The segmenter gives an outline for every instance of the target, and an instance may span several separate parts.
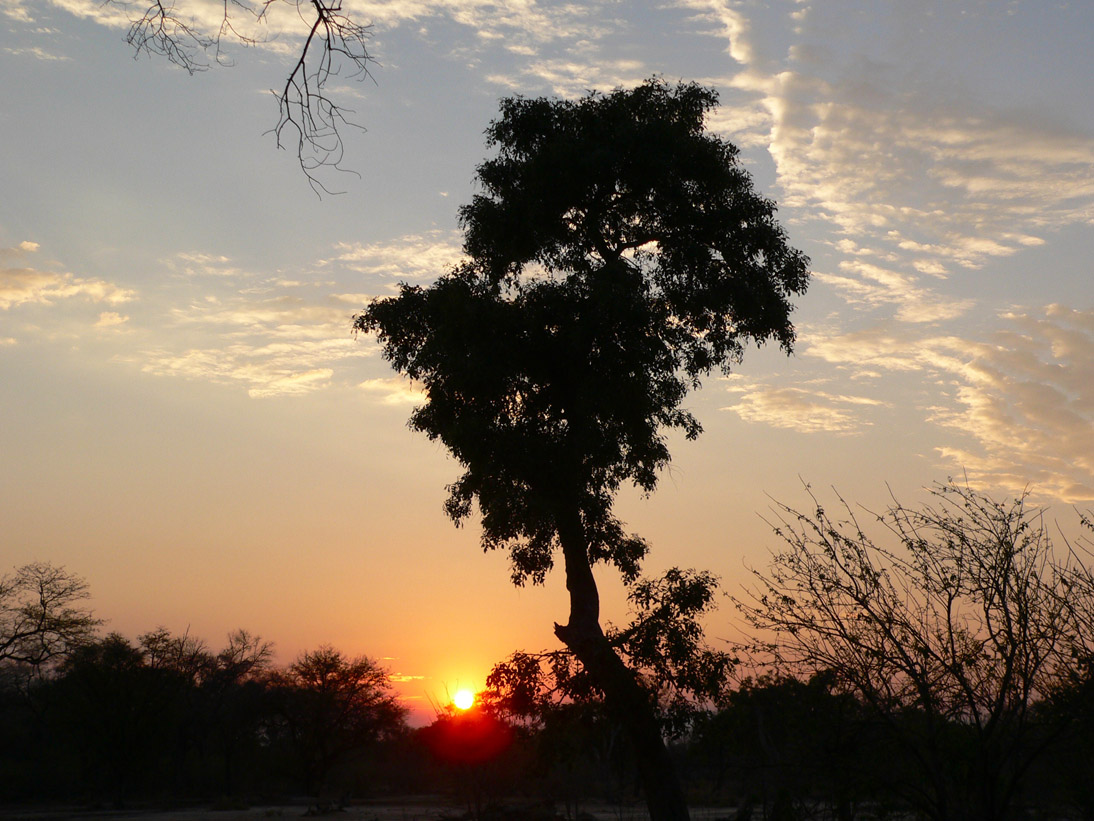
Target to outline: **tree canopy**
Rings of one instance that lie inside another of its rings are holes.
[[[689,389],[715,368],[725,371],[740,361],[746,342],[775,341],[789,352],[794,339],[790,298],[806,290],[809,260],[788,245],[771,201],[756,194],[732,144],[705,131],[705,115],[717,104],[716,92],[693,84],[673,86],[654,79],[636,88],[566,100],[507,98],[486,136],[498,154],[477,168],[481,192],[460,211],[468,260],[428,287],[404,285],[396,298],[375,301],[356,320],[356,329],[377,333],[394,368],[424,384],[429,401],[412,415],[411,426],[444,443],[466,469],[452,488],[447,511],[459,522],[477,501],[483,517],[485,547],[510,547],[515,581],[542,581],[552,562],[561,510],[579,510],[591,561],[610,561],[632,579],[647,546],[626,534],[611,512],[613,494],[624,481],[651,492],[669,458],[664,432],[675,427],[694,439],[702,427],[681,405]]]
[[[36,667],[65,655],[90,639],[95,628],[100,622],[83,603],[89,596],[86,581],[62,568],[41,562],[34,562],[18,568],[14,573],[0,577],[0,661],[10,660]]]

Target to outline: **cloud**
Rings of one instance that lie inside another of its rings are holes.
[[[546,85],[548,94],[569,98],[582,96],[592,89],[607,90],[619,87],[629,87],[637,85],[647,78],[648,72],[643,62],[631,59],[605,59],[596,54],[586,55],[568,54],[562,57],[534,59],[520,69],[511,77],[493,73],[486,79],[512,92],[519,93],[530,85],[541,84]]]
[[[201,252],[181,252],[172,259],[164,261],[174,271],[190,276],[202,276],[233,277],[238,276],[242,273],[240,269],[232,264],[230,259],[226,256]]]
[[[210,298],[169,312],[170,331],[181,340],[196,340],[199,345],[182,348],[163,347],[142,351],[137,359],[146,373],[176,376],[225,383],[240,382],[246,385],[249,396],[260,398],[281,395],[299,395],[329,387],[334,373],[334,364],[345,359],[371,356],[374,348],[351,337],[349,316],[344,306],[325,299],[313,302],[282,294],[257,298],[247,293],[228,298]]]
[[[708,31],[710,35],[724,38],[728,43],[726,50],[735,61],[746,66],[752,63],[755,58],[753,43],[750,38],[750,23],[743,13],[723,0],[677,0],[675,5],[680,8],[692,10],[696,13],[693,19],[709,23],[711,27]]]
[[[569,40],[596,36],[603,22],[596,13],[603,4],[598,2],[553,4],[530,2],[526,0],[393,0],[386,2],[359,0],[346,7],[363,20],[368,20],[380,30],[393,28],[409,23],[427,24],[438,19],[448,20],[472,30],[483,40],[504,39],[508,47],[560,40]]]
[[[500,42],[510,49],[523,47],[530,52],[538,44],[599,36],[606,23],[595,14],[601,3],[573,3],[549,4],[517,0],[346,0],[341,8],[353,20],[381,32],[409,24],[417,24],[423,36],[427,36],[430,27],[440,23],[451,23],[465,28],[474,36],[468,41],[460,40],[460,48],[475,48],[493,42]],[[308,31],[308,21],[302,21],[296,5],[276,3],[264,7],[261,19],[247,12],[245,7],[235,7],[212,0],[188,0],[183,8],[185,21],[203,36],[212,36],[222,29],[226,8],[232,13],[231,28],[261,48],[279,53],[293,53],[298,42]],[[53,5],[77,16],[113,28],[128,28],[132,21],[123,4],[103,3],[98,0],[49,0]],[[18,0],[4,0],[3,10],[10,16],[24,8]]]
[[[121,357],[138,365],[144,373],[244,386],[251,397],[298,396],[329,388],[337,380],[339,362],[373,356],[377,347],[368,339],[352,335],[352,314],[374,298],[371,294],[332,292],[340,286],[328,278],[314,279],[302,273],[293,278],[245,273],[235,260],[216,253],[190,252],[173,257],[168,267],[187,275],[190,301],[167,308],[155,338],[162,343]],[[361,260],[347,246],[343,250],[344,261],[354,265]]]
[[[144,350],[138,357],[143,372],[161,376],[174,376],[226,384],[239,382],[245,384],[249,397],[260,398],[284,395],[293,396],[305,394],[328,387],[334,374],[333,367],[307,367],[317,362],[330,362],[365,354],[344,344],[313,344],[301,343],[279,346],[275,350],[270,346],[240,342],[222,347],[193,348],[178,352],[165,349]]]
[[[426,679],[426,676],[422,675],[392,674],[388,674],[388,680],[397,683],[403,683],[422,680]],[[419,698],[415,696],[416,697],[403,697],[406,698]]]
[[[734,412],[747,422],[764,423],[775,427],[794,430],[803,433],[823,432],[852,435],[871,423],[861,415],[861,408],[868,406],[881,406],[886,403],[866,397],[828,393],[823,391],[798,387],[779,387],[754,383],[735,375],[728,378],[728,392],[741,395],[738,402],[720,409]]]
[[[462,258],[462,244],[454,232],[433,231],[420,234],[406,235],[389,242],[367,243],[339,243],[336,247],[338,254],[319,263],[320,267],[336,265],[346,269],[371,276],[392,280],[433,279],[444,273]]]
[[[250,396],[257,398],[281,395],[298,395],[310,392],[328,383],[333,373],[331,368],[318,368],[305,371],[299,371],[267,379],[263,384],[250,388],[248,392]]]
[[[1094,215],[1094,141],[1084,135],[1057,133],[1003,113],[956,114],[920,100],[893,107],[871,106],[824,82],[790,72],[772,83],[768,105],[773,115],[771,152],[777,163],[784,204],[825,215],[850,237],[872,237],[874,241],[915,255],[925,263],[978,267],[991,257],[1006,256],[1040,241],[1035,232],[1071,223],[1089,221]]]
[[[399,377],[373,378],[360,383],[359,388],[377,399],[381,404],[390,405],[421,405],[427,400],[421,385]]]
[[[69,56],[55,54],[37,46],[32,47],[14,48],[5,47],[3,51],[14,56],[29,56],[41,61],[48,62],[63,62],[71,60]],[[20,22],[30,22],[28,20]]]
[[[130,301],[136,295],[133,291],[102,280],[81,278],[69,273],[60,273],[42,270],[34,267],[8,267],[4,261],[22,259],[38,252],[38,244],[31,242],[23,242],[17,247],[0,249],[0,310],[8,310],[16,306],[27,304],[51,305],[59,301],[77,298],[114,305]]]
[[[937,10],[904,26],[925,4],[910,3],[892,16],[871,16],[879,42],[863,42],[859,26],[840,26],[842,16],[852,12],[845,3],[810,6],[782,1],[759,7],[711,0],[677,0],[675,7],[693,12],[709,34],[721,38],[741,69],[723,82],[732,92],[713,127],[745,146],[766,148],[775,167],[780,206],[798,224],[812,223],[838,234],[831,247],[844,255],[838,271],[817,274],[853,305],[885,310],[902,321],[933,324],[965,314],[972,302],[953,298],[944,282],[1040,244],[1063,226],[1094,223],[1094,140],[1088,132],[1017,107],[1004,108],[963,90],[963,76],[951,70],[951,57],[942,53],[936,73],[911,68],[896,54],[888,56],[882,44],[891,41],[902,51],[948,38],[957,13]],[[968,12],[993,17],[988,8]]]
[[[919,335],[909,326],[889,322],[866,330],[808,339],[802,353],[862,374],[892,371],[921,374],[921,384],[928,398],[919,400],[924,418],[946,431],[936,451],[953,472],[966,472],[972,481],[1019,491],[1027,486],[1070,503],[1094,501],[1094,311],[1051,304],[1039,309],[1013,309],[998,317],[998,326],[980,339],[946,335]]]
[[[839,268],[851,276],[834,275],[814,270],[815,278],[837,290],[849,304],[870,306],[891,305],[896,307],[895,317],[902,321],[916,323],[929,323],[955,319],[967,313],[976,304],[970,299],[956,298],[922,285],[922,277],[904,273],[872,263],[853,258],[840,261]],[[938,277],[936,268],[931,273]]]
[[[116,312],[101,312],[95,327],[102,328],[116,327],[128,322],[131,317],[121,315]]]
[[[215,0],[187,0],[182,9],[176,9],[172,6],[166,6],[197,33],[203,36],[209,36],[218,32],[224,22],[226,9],[232,13],[231,21],[235,30],[245,36],[253,38],[261,45],[265,32],[277,33],[284,27],[291,31],[300,27],[300,21],[297,15],[294,28],[289,10],[280,8],[281,4],[271,4],[269,8],[268,25],[242,10]],[[118,29],[129,29],[135,17],[143,13],[143,8],[131,9],[127,3],[113,2],[102,2],[98,0],[48,0],[51,5],[78,17],[106,27]]]

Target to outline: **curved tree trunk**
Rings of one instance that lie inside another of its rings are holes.
[[[643,789],[652,821],[689,821],[687,803],[648,694],[640,685],[634,672],[626,666],[610,645],[599,623],[599,597],[588,556],[588,548],[579,514],[574,512],[558,521],[558,534],[564,552],[566,580],[571,608],[567,625],[555,624],[555,634],[574,654],[604,693],[607,710],[612,718],[620,723],[628,737],[634,753],[640,783]]]

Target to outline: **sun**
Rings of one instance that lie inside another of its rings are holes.
[[[475,701],[475,697],[472,692],[466,689],[461,689],[455,693],[452,699],[454,705],[461,710],[467,710],[471,708]]]

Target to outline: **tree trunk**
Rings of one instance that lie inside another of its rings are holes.
[[[641,687],[634,672],[626,666],[610,645],[599,623],[599,597],[588,556],[588,547],[579,514],[574,512],[559,519],[558,532],[564,555],[567,588],[570,595],[570,616],[567,625],[555,624],[555,634],[574,654],[604,693],[607,710],[612,719],[619,722],[631,743],[639,776],[652,821],[689,821],[689,815],[686,800],[648,693]]]

